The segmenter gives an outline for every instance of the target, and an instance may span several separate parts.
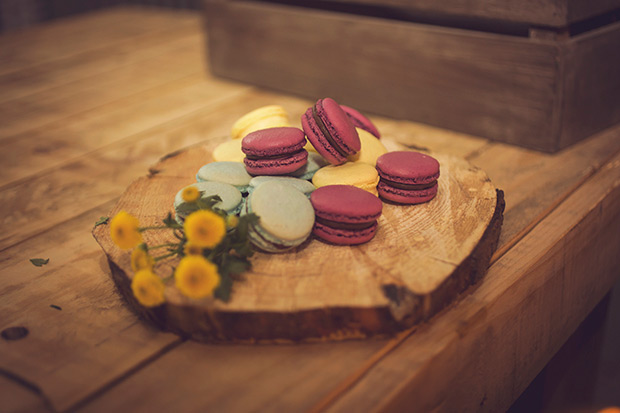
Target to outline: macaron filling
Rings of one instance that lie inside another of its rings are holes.
[[[335,221],[323,218],[316,216],[315,223],[324,225],[325,226],[336,229],[349,230],[354,230],[354,231],[366,229],[376,225],[376,219],[369,222],[361,222],[355,223],[349,222]]]
[[[350,152],[345,151],[334,139],[325,124],[323,120],[319,115],[316,107],[320,104],[320,100],[317,104],[312,107],[312,117],[320,131],[325,138],[328,142],[341,156],[346,158]]]
[[[431,188],[437,185],[437,180],[434,180],[428,183],[416,184],[406,184],[404,183],[391,181],[380,177],[380,182],[392,187],[400,189],[407,190],[419,191]]]

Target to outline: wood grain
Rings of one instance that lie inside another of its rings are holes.
[[[331,344],[284,346],[209,346],[190,343],[177,346],[176,336],[158,333],[130,313],[114,290],[102,252],[89,233],[95,220],[110,210],[129,182],[142,175],[162,155],[202,141],[208,136],[226,136],[233,121],[255,107],[276,103],[284,105],[296,120],[311,102],[238,84],[222,89],[224,84],[205,74],[203,81],[154,79],[148,92],[131,95],[105,90],[103,95],[116,100],[100,100],[92,93],[89,102],[95,110],[74,113],[80,106],[62,101],[93,88],[84,78],[118,88],[131,87],[132,77],[120,75],[121,68],[133,68],[161,53],[176,58],[170,45],[197,41],[198,33],[190,34],[195,16],[156,9],[119,9],[61,20],[0,38],[0,74],[16,76],[23,70],[24,80],[3,84],[0,99],[9,94],[4,101],[38,95],[54,98],[45,91],[54,89],[62,107],[48,106],[49,112],[59,109],[47,135],[39,128],[31,130],[43,145],[47,139],[60,140],[45,156],[21,149],[37,148],[31,143],[17,150],[8,145],[2,151],[21,156],[26,168],[13,168],[0,190],[1,215],[0,302],[2,327],[26,324],[32,331],[25,339],[11,343],[0,339],[0,366],[36,387],[57,411],[81,406],[96,411],[145,406],[153,411],[181,400],[188,410],[206,410],[214,400],[225,410],[292,410],[309,407],[345,383],[361,383],[359,379],[372,379],[368,387],[354,387],[350,398],[342,399],[345,407],[357,396],[383,400],[412,374],[432,384],[437,377],[416,370],[418,366],[448,372],[438,381],[466,387],[455,375],[476,378],[471,396],[465,394],[461,408],[477,408],[484,398],[479,389],[508,395],[500,402],[489,400],[484,406],[505,406],[568,332],[549,327],[569,328],[588,308],[580,303],[592,299],[591,290],[605,287],[597,283],[606,261],[588,252],[575,255],[577,272],[566,270],[560,252],[552,249],[548,258],[536,247],[549,245],[544,242],[526,247],[540,258],[540,274],[565,272],[572,278],[565,286],[540,284],[540,275],[518,283],[513,268],[521,265],[521,255],[497,268],[464,303],[437,316],[407,340],[400,354],[398,345],[374,340]],[[506,187],[507,209],[502,235],[511,230],[512,236],[499,241],[509,251],[519,246],[520,232],[533,224],[556,235],[563,231],[571,247],[574,234],[584,234],[572,225],[590,206],[577,204],[562,222],[543,227],[550,214],[563,205],[565,194],[593,185],[610,188],[613,182],[587,180],[618,147],[618,127],[552,156],[410,122],[372,116],[382,132],[404,144],[467,158],[487,172],[498,186]],[[41,406],[22,381],[1,377],[1,404],[36,409]],[[557,306],[557,292],[578,297],[562,307],[571,317],[545,319],[527,309]],[[615,204],[600,203],[591,229],[618,227],[606,218],[619,207]],[[522,361],[479,365],[478,350],[501,357],[512,350]],[[499,296],[484,296],[493,302],[492,312],[477,316],[480,290]],[[483,345],[487,337],[491,342],[499,333],[513,339],[503,351]],[[519,324],[517,337],[508,328],[523,309],[529,322]],[[28,260],[36,256],[52,258],[47,267],[35,268]],[[199,74],[203,63],[200,52],[186,62]],[[475,371],[490,372],[493,383],[480,386]],[[456,330],[462,337],[443,347],[442,337]],[[584,243],[602,251],[619,243],[602,235],[610,244]],[[160,102],[141,112],[139,96]],[[209,372],[212,364],[227,381],[219,384]],[[501,314],[494,324],[475,324],[489,315]],[[130,44],[145,46],[144,52],[128,55]],[[32,114],[32,123],[46,125],[37,116],[48,116],[43,110]],[[220,96],[208,95],[209,87],[220,88]],[[167,103],[171,110],[183,107],[172,116],[163,109]],[[71,139],[62,140],[61,133],[70,133],[75,129]],[[447,398],[451,401],[465,393],[464,389]],[[117,85],[112,81],[109,72],[116,72]],[[27,89],[29,76],[33,76],[33,88]],[[50,74],[50,85],[43,80],[46,72]],[[149,46],[149,38],[162,44]],[[531,293],[522,302],[523,290]],[[364,411],[374,405],[362,403]],[[453,368],[442,368],[454,360]],[[132,127],[133,116],[140,126]],[[509,294],[515,284],[516,296]]]
[[[331,96],[341,103],[353,105],[363,110],[420,122],[546,151],[556,150],[557,134],[551,121],[557,100],[559,45],[554,42],[441,27],[263,3],[210,1],[205,12],[213,17],[207,21],[211,69],[216,75],[306,96]],[[268,48],[256,48],[247,40],[258,36]],[[352,51],[349,42],[337,42],[332,39],[349,39],[365,46]],[[243,63],[249,60],[254,62],[251,68]]]
[[[572,22],[582,20],[591,16],[620,7],[620,2],[616,0],[608,0],[586,3],[576,0],[521,0],[517,2],[506,0],[469,1],[453,0],[444,1],[439,4],[432,0],[418,0],[414,1],[402,0],[389,0],[379,2],[375,0],[326,0],[330,3],[345,3],[379,5],[410,13],[414,16],[419,15],[443,16],[458,17],[461,21],[474,18],[505,21],[536,25],[562,27]]]
[[[413,206],[385,204],[377,233],[373,241],[361,246],[339,248],[314,240],[287,254],[258,254],[252,259],[253,267],[235,287],[231,301],[227,303],[212,300],[194,301],[181,296],[175,288],[167,287],[167,304],[151,310],[138,305],[129,287],[131,276],[128,253],[120,250],[112,243],[107,228],[97,228],[93,233],[108,256],[115,281],[134,309],[163,328],[206,341],[335,339],[354,338],[390,333],[410,326],[431,316],[451,302],[461,291],[481,278],[497,243],[504,205],[502,196],[497,197],[494,186],[482,171],[457,158],[435,154],[441,165],[438,196],[429,203]],[[209,153],[217,142],[211,141],[205,146],[174,154],[153,168],[157,173],[136,181],[126,191],[110,216],[123,209],[138,217],[143,225],[154,225],[170,212],[171,201],[178,190],[194,181],[195,171],[210,160]],[[154,234],[148,242],[155,244],[166,242],[166,235]],[[170,271],[170,263],[158,271]]]
[[[361,379],[357,386],[335,403],[329,411],[383,410],[452,411],[468,406],[485,411],[505,411],[588,313],[605,294],[617,279],[620,214],[620,156],[616,156],[503,257],[491,267],[482,285],[470,295],[415,334]],[[582,274],[596,274],[596,282]]]
[[[175,25],[183,25],[185,20],[196,21],[196,16],[186,12],[175,12],[135,7],[109,9],[77,16],[70,17],[38,25],[23,32],[13,32],[0,37],[0,60],[2,64],[0,70],[0,75],[18,71],[80,54],[84,52],[101,48],[104,53],[108,47],[115,43],[121,43],[129,37],[137,37],[150,34]],[[176,14],[176,18],[170,18],[171,13]],[[115,22],[112,27],[109,22]]]

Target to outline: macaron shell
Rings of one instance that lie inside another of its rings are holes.
[[[355,109],[348,106],[340,105],[345,112],[350,117],[351,121],[355,127],[362,129],[368,132],[377,139],[380,139],[381,136],[379,131],[375,125],[365,116]]]
[[[265,182],[274,181],[274,180],[291,186],[308,196],[316,189],[313,184],[306,180],[290,176],[255,176],[250,182],[250,193]]]
[[[263,157],[284,155],[296,152],[301,151],[306,143],[305,135],[303,131],[297,128],[291,127],[281,127],[259,130],[248,134],[242,141],[242,151],[247,155]]]
[[[373,166],[365,163],[350,162],[340,165],[330,165],[318,170],[313,177],[312,182],[317,188],[329,185],[352,185],[372,193],[376,195],[376,188],[379,178],[377,171]]]
[[[330,98],[326,98],[318,101],[315,106],[318,115],[321,119],[334,140],[345,152],[352,154],[360,150],[361,146],[357,132],[348,115],[342,109],[336,101]]]
[[[229,161],[238,162],[242,163],[245,156],[241,149],[242,139],[236,139],[234,140],[228,140],[218,145],[213,151],[212,156],[214,160],[218,162]]]
[[[436,184],[432,187],[421,190],[407,190],[390,186],[383,181],[380,181],[377,187],[377,190],[380,197],[386,200],[401,204],[419,204],[427,202],[433,199],[436,195],[438,191],[438,185]]]
[[[223,200],[214,206],[229,213],[234,214],[239,213],[243,198],[241,192],[233,186],[229,184],[218,182],[200,182],[189,185],[197,188],[201,193],[201,198],[206,198],[210,196],[217,195]],[[177,210],[180,205],[184,203],[182,196],[183,188],[175,194],[174,207],[177,217],[177,221],[181,221],[185,218],[184,214],[180,214]]]
[[[339,245],[358,245],[370,241],[375,235],[377,230],[378,224],[376,223],[370,227],[360,230],[352,230],[331,228],[316,221],[313,231],[313,234],[324,241]]]
[[[438,180],[440,173],[440,166],[438,161],[431,156],[417,152],[407,151],[393,151],[380,156],[377,160],[376,167],[378,172],[381,177],[389,181],[406,184],[426,184]]]
[[[264,182],[249,195],[247,202],[246,210],[258,215],[260,219],[256,230],[276,239],[286,246],[296,246],[300,244],[308,237],[312,230],[315,216],[313,207],[305,195],[291,186],[276,181]]]
[[[288,115],[286,111],[282,106],[276,105],[269,105],[254,110],[246,114],[237,120],[232,127],[231,134],[232,139],[241,139],[251,132],[262,129],[277,127],[290,126]]]
[[[363,224],[375,221],[381,216],[383,204],[377,197],[362,189],[348,185],[329,185],[316,189],[311,195],[310,199],[317,217],[327,220],[339,223],[354,224]]]
[[[346,157],[339,153],[325,137],[324,137],[312,115],[312,108],[309,108],[302,117],[301,121],[303,129],[312,147],[330,163],[336,165],[346,162]]]
[[[311,180],[314,175],[316,171],[325,166],[329,165],[329,162],[318,153],[316,152],[308,152],[307,163],[302,167],[296,171],[295,171],[290,175],[306,180]]]
[[[359,152],[349,157],[349,161],[367,163],[375,167],[378,158],[388,152],[382,142],[367,131],[358,128],[357,129],[361,144],[361,148]]]
[[[204,165],[199,169],[196,177],[198,182],[204,182],[208,181],[215,182],[220,182],[232,185],[236,187],[243,192],[247,192],[247,187],[252,177],[247,172],[244,164],[239,162],[225,161],[218,162],[214,162]]]
[[[244,163],[246,171],[251,175],[284,175],[292,173],[303,167],[307,162],[308,152],[302,149],[302,150],[285,157],[273,159],[268,158],[264,159],[254,159],[244,158]]]

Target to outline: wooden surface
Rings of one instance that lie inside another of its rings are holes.
[[[429,318],[454,301],[461,292],[482,278],[498,243],[504,208],[503,193],[497,191],[484,172],[458,157],[434,154],[441,167],[438,195],[428,203],[408,206],[384,203],[376,236],[369,242],[359,246],[335,246],[312,239],[292,251],[281,254],[257,253],[252,259],[252,270],[243,274],[243,280],[235,285],[230,301],[192,300],[183,296],[172,285],[166,288],[166,304],[153,308],[145,308],[136,301],[130,286],[133,275],[130,263],[130,252],[121,250],[112,242],[107,225],[94,229],[95,237],[107,255],[115,284],[137,312],[161,328],[202,341],[238,342],[293,341],[333,341],[393,334]],[[211,154],[221,139],[211,139],[205,143],[167,156],[151,169],[151,173],[131,184],[109,215],[125,210],[137,217],[143,226],[158,225],[172,210],[172,201],[180,189],[194,182],[196,173],[204,164],[212,161]],[[146,234],[148,245],[159,245],[172,241],[168,230]],[[161,274],[168,274],[178,261],[167,260],[154,269]],[[391,150],[407,149],[384,137],[383,142]]]
[[[567,32],[527,26],[522,33],[496,32],[466,27],[456,28],[436,22],[427,24],[346,12],[346,8],[335,11],[252,1],[206,0],[212,72],[220,76],[308,97],[331,95],[340,102],[383,115],[412,120],[547,152],[554,152],[620,122],[620,77],[620,55],[617,51],[620,34],[620,23],[616,22],[569,38]],[[563,2],[535,1],[531,3],[555,5]],[[260,38],[262,47],[255,47],[254,38]],[[525,7],[519,2],[518,10],[539,10]],[[473,2],[466,2],[462,7],[470,7]]]
[[[384,135],[406,145],[461,157],[482,169],[505,194],[506,210],[498,248],[486,278],[464,298],[426,322],[393,338],[301,345],[204,345],[153,328],[132,314],[113,284],[104,253],[91,235],[95,220],[111,211],[128,184],[143,175],[162,155],[226,134],[236,118],[257,107],[275,102],[300,115],[309,101],[215,78],[206,72],[202,23],[197,15],[158,10],[117,9],[60,21],[0,38],[0,146],[0,207],[2,211],[0,241],[0,332],[11,327],[26,327],[30,334],[16,342],[0,338],[0,411],[162,411],[174,409],[186,411],[302,411],[311,409],[331,411],[407,409],[447,411],[500,411],[506,409],[607,291],[618,276],[620,242],[617,229],[620,224],[620,128],[606,130],[556,154],[549,155],[410,122],[372,116]],[[50,258],[49,264],[38,269],[28,261],[34,257]]]
[[[486,19],[525,24],[544,26],[561,27],[620,7],[620,2],[616,0],[600,0],[588,2],[577,0],[478,0],[464,2],[460,0],[447,0],[440,3],[432,0],[326,0],[331,3],[349,3],[388,7],[396,9],[402,12],[410,12],[413,16],[428,15],[446,18],[451,17],[478,19]]]

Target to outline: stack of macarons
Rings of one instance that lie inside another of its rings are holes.
[[[388,152],[381,140],[381,134],[372,121],[355,109],[337,103],[333,98],[320,99],[302,114],[299,127],[292,126],[285,108],[278,105],[264,106],[246,114],[235,122],[231,131],[231,139],[219,145],[213,152],[214,162],[204,165],[196,176],[202,196],[217,194],[223,199],[219,207],[230,213],[255,213],[261,219],[249,229],[250,240],[261,250],[271,252],[282,252],[303,244],[310,234],[329,243],[340,245],[355,245],[367,242],[376,234],[383,204],[380,200],[400,204],[416,204],[431,201],[438,191],[439,163],[429,155],[408,151]],[[178,194],[174,209],[183,212],[182,200]],[[182,214],[177,212],[177,219],[183,220]],[[215,193],[217,188],[224,188],[221,193]]]

